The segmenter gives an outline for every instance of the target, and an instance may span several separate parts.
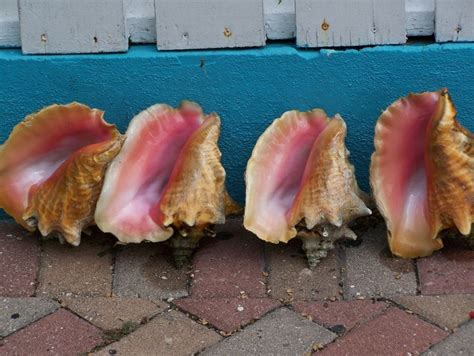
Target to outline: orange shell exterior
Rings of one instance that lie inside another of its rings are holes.
[[[211,114],[197,131],[190,137],[182,151],[168,183],[160,203],[160,209],[163,216],[163,225],[179,227],[184,224],[190,227],[197,227],[209,224],[223,224],[225,220],[225,172],[220,162],[221,154],[218,147],[218,141],[220,133],[220,120],[217,115]]]
[[[44,237],[53,232],[59,232],[64,239],[69,243],[76,246],[80,244],[82,229],[94,224],[94,212],[101,190],[106,167],[113,158],[118,154],[122,142],[119,132],[115,130],[113,140],[89,146],[77,152],[69,159],[46,181],[38,187],[31,188],[29,205],[23,217],[25,221],[35,216],[38,221],[38,228]]]
[[[344,122],[340,116],[335,116],[318,138],[307,163],[308,177],[306,182],[302,187],[295,200],[289,215],[288,222],[290,226],[294,226],[304,218],[308,230],[319,224],[326,222],[338,227],[348,223],[359,217],[370,215],[371,211],[366,206],[361,196],[362,194],[358,187],[354,172],[354,167],[349,163],[348,152],[345,145],[345,140],[347,128]]]
[[[443,229],[455,227],[464,235],[470,235],[474,217],[474,135],[460,125],[456,118],[456,110],[448,93],[446,91],[441,93],[440,104],[432,128],[428,154],[432,158],[429,162],[432,176],[428,192],[429,209],[433,228],[433,238]]]

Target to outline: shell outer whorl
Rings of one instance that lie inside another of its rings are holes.
[[[352,240],[357,240],[357,235],[345,225],[339,227],[329,224],[322,224],[311,230],[307,230],[305,227],[297,226],[298,233],[297,237],[301,239],[303,243],[302,247],[305,252],[307,259],[309,268],[314,269],[323,258],[327,257],[329,251],[335,248],[335,241],[346,238]]]
[[[432,173],[428,195],[429,209],[433,225],[433,235],[437,234],[443,229],[455,227],[464,235],[468,236],[471,232],[471,228],[474,218],[474,135],[460,125],[456,118],[457,112],[448,91],[444,90],[441,94],[437,113],[432,123],[430,140],[427,147],[430,169]]]
[[[456,121],[456,111],[446,88],[436,92],[428,92],[417,94],[411,94],[394,102],[382,114],[377,121],[374,140],[375,148],[371,161],[370,174],[370,181],[377,206],[387,225],[388,239],[391,251],[399,257],[410,258],[428,256],[444,246],[438,232],[455,226],[464,235],[470,233],[474,210],[474,171],[473,136]]]
[[[185,225],[179,226],[173,226],[174,234],[168,241],[171,248],[175,264],[177,268],[181,268],[188,264],[191,260],[191,258],[195,251],[198,247],[201,239],[205,237],[215,237],[216,234],[214,230],[214,226],[210,224],[204,224],[206,225],[190,227]]]
[[[355,234],[346,227],[353,219],[371,214],[357,185],[353,167],[348,160],[349,153],[345,145],[347,127],[339,114],[330,120],[323,110],[313,110],[308,112],[291,111],[283,114],[281,118],[274,121],[260,137],[247,164],[246,179],[247,204],[245,211],[244,226],[263,240],[275,243],[286,242],[295,237],[302,238],[310,266],[314,268],[321,258],[327,256],[327,251],[334,247],[334,241],[346,236],[355,238]]]
[[[59,235],[73,245],[79,245],[82,228],[93,223],[93,213],[97,196],[100,191],[105,168],[119,150],[123,139],[115,126],[106,122],[103,117],[103,111],[74,102],[66,105],[51,105],[29,115],[14,128],[6,142],[0,148],[0,206],[20,224],[32,232],[38,228],[43,235]]]
[[[44,237],[55,232],[55,236],[59,236],[69,243],[76,246],[80,243],[82,229],[94,224],[94,211],[102,186],[106,168],[109,163],[119,152],[122,142],[120,134],[116,130],[113,138],[106,142],[94,145],[96,147],[75,154],[58,169],[53,176],[38,187],[33,187],[30,195],[29,204],[23,217],[27,222],[36,219],[39,230]]]

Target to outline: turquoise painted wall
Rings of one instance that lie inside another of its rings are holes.
[[[361,187],[368,190],[368,166],[373,147],[372,141],[375,121],[382,110],[399,97],[408,93],[448,87],[458,108],[460,121],[470,130],[474,130],[474,44],[387,46],[345,51],[323,50],[298,50],[290,45],[275,44],[259,49],[176,52],[157,52],[154,46],[133,46],[127,54],[48,56],[22,56],[19,50],[0,50],[0,142],[4,141],[13,127],[27,114],[52,103],[65,103],[77,101],[105,110],[107,120],[116,123],[123,133],[133,116],[150,105],[161,102],[176,105],[184,98],[199,102],[207,112],[216,111],[222,117],[223,127],[220,146],[223,152],[223,160],[228,176],[227,184],[232,195],[240,201],[244,200],[244,168],[257,138],[271,122],[283,112],[294,108],[305,110],[318,107],[323,108],[330,114],[340,113],[349,127],[347,143]]]

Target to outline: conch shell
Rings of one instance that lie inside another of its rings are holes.
[[[175,233],[171,243],[174,248],[174,257],[178,265],[184,264],[201,237],[207,234],[212,234],[212,225],[225,223],[226,207],[230,212],[236,208],[225,189],[225,171],[220,162],[221,154],[217,145],[220,132],[220,119],[215,113],[205,116],[197,103],[183,102],[177,110],[165,105],[157,104],[140,113],[131,121],[122,150],[108,168],[102,192],[99,199],[95,215],[96,222],[101,231],[113,233],[122,243],[138,243],[145,240],[157,242],[167,240]]]
[[[418,94],[412,94],[393,103],[380,117],[377,123],[375,133],[375,151],[372,157],[370,174],[372,186],[377,205],[387,224],[390,249],[397,256],[411,258],[427,256],[444,246],[438,232],[444,229],[455,227],[464,235],[470,235],[474,212],[474,144],[473,135],[456,121],[456,111],[447,90]]]
[[[106,166],[120,150],[122,139],[114,125],[107,124],[103,119],[103,112],[77,103],[66,105],[53,105],[27,117],[15,127],[9,138],[0,148],[0,206],[20,224],[32,232],[37,227],[43,236],[55,234],[73,245],[79,245],[82,229],[92,224],[95,207],[101,188]]]
[[[274,243],[286,242],[297,236],[302,239],[310,267],[314,268],[321,259],[327,255],[327,251],[334,247],[334,242],[341,237],[356,239],[355,233],[348,228],[347,224],[355,218],[372,214],[362,199],[363,194],[358,188],[354,174],[354,169],[348,159],[348,152],[345,146],[346,126],[342,118],[338,115],[330,120],[323,110],[314,110],[306,113],[295,111],[287,112],[273,123],[260,137],[254,149],[246,169],[246,203],[244,221],[245,228],[253,232],[262,240]]]

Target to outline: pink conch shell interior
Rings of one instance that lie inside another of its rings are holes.
[[[294,111],[287,112],[263,133],[254,149],[252,156],[247,166],[246,181],[247,188],[246,195],[247,199],[245,211],[244,224],[246,228],[253,232],[263,240],[276,243],[280,241],[285,242],[296,236],[296,228],[288,226],[287,215],[290,211],[301,184],[306,165],[315,141],[330,121],[321,109],[305,113]]]
[[[383,113],[376,126],[375,152],[372,159],[371,174],[371,182],[381,212],[387,220],[389,235],[389,243],[393,253],[406,257],[415,257],[428,255],[443,246],[440,239],[433,238],[433,233],[430,223],[428,207],[427,187],[430,172],[426,157],[429,137],[430,123],[436,113],[440,99],[440,92],[433,92],[410,96],[401,99],[393,104]]]
[[[39,185],[48,179],[73,153],[88,146],[109,140],[114,136],[113,126],[106,123],[102,118],[103,112],[97,109],[92,110],[85,106],[77,103],[62,106],[54,105],[26,118],[23,122],[16,126],[9,138],[0,148],[0,206],[18,222],[27,228],[30,228],[22,218],[23,213],[28,206],[28,197],[31,187]]]
[[[164,217],[160,210],[160,202],[166,190],[174,169],[186,144],[193,134],[197,132],[209,118],[205,118],[200,107],[193,103],[185,102],[176,110],[166,105],[156,105],[149,108],[135,117],[130,124],[122,150],[109,167],[105,179],[102,192],[97,205],[95,220],[101,230],[113,233],[121,242],[162,241],[168,239],[173,233],[173,229],[164,225],[163,221]]]

